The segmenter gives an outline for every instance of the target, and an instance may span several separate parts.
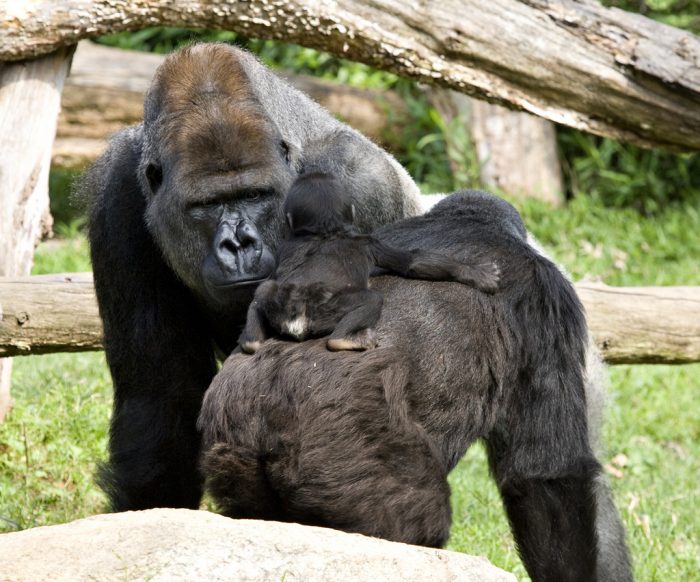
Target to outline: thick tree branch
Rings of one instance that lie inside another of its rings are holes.
[[[586,308],[592,335],[608,363],[686,363],[700,361],[700,287],[661,287],[615,288],[597,284],[581,283],[576,286]],[[0,279],[0,357],[74,351],[102,350],[102,330],[90,273]]]
[[[562,124],[646,146],[659,146],[677,150],[700,150],[700,39],[694,35],[621,10],[604,8],[592,0],[368,0],[249,0],[63,0],[60,4],[49,0],[14,0],[0,19],[0,60],[17,60],[45,54],[63,45],[97,35],[158,25],[199,27],[232,30],[254,37],[280,39],[320,49],[406,76],[440,85],[510,107],[522,109]]]

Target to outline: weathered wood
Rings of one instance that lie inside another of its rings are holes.
[[[575,286],[586,308],[592,334],[607,363],[687,363],[700,361],[700,287],[660,287],[614,288],[598,284],[580,283]],[[28,355],[56,352],[102,350],[102,330],[90,273],[74,273],[65,275],[52,275],[0,280],[0,356]]]
[[[619,288],[589,283],[580,283],[575,287],[586,309],[589,325],[593,336],[608,362],[614,364],[647,363],[686,363],[700,361],[700,287],[641,287]]]
[[[54,138],[63,82],[68,71],[72,49],[64,48],[53,54],[30,61],[0,65],[0,141],[3,149],[0,158],[0,276],[17,276],[30,274],[34,249],[43,234],[51,231],[51,220],[49,212],[48,178],[51,156],[51,145]],[[0,422],[11,405],[9,392],[11,360],[0,360]]]
[[[60,4],[49,0],[14,0],[0,17],[0,60],[14,60],[44,54],[87,37],[157,25],[199,27],[232,30],[254,37],[280,39],[323,50],[406,76],[451,88],[489,101],[523,110],[572,127],[646,146],[686,150],[700,150],[700,39],[694,35],[619,9],[605,8],[592,0],[427,0],[415,2],[400,0],[375,0],[367,3],[354,0],[252,0],[238,3],[228,0],[172,0],[168,2],[141,0],[63,0]]]
[[[125,50],[96,44],[89,41],[82,41],[77,48],[63,94],[56,138],[53,149],[52,165],[64,168],[83,168],[98,157],[106,148],[106,139],[118,130],[142,120],[144,93],[149,86],[154,72],[164,59],[164,55]],[[294,75],[279,71],[279,75],[285,78],[295,87],[310,96],[331,112],[376,142],[385,145],[386,135],[406,117],[406,106],[395,92],[358,89],[304,75]],[[391,120],[386,113],[392,111]]]
[[[557,151],[556,135],[554,124],[544,119],[521,112],[512,111],[503,107],[472,99],[469,126],[477,157],[480,163],[480,178],[485,185],[522,197],[538,198],[557,206],[564,202],[564,186]]]
[[[430,93],[430,99],[447,124],[464,124],[464,129],[470,136],[475,152],[480,182],[489,190],[495,189],[521,197],[538,198],[558,207],[564,200],[564,186],[557,151],[556,135],[554,123],[527,113],[510,110],[500,106],[477,100],[451,90],[437,89]],[[448,151],[450,146],[451,133],[447,131]],[[461,147],[456,142],[453,147]]]
[[[91,273],[70,273],[72,274],[46,275],[0,279],[0,356],[15,356],[62,352],[102,350],[102,327],[93,286]]]

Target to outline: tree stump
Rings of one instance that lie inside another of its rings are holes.
[[[488,189],[495,189],[518,196],[536,198],[557,206],[563,202],[564,185],[557,150],[555,127],[553,123],[530,114],[516,111],[475,99],[451,90],[434,89],[429,98],[447,124],[464,122],[474,148],[479,168],[479,180]]]

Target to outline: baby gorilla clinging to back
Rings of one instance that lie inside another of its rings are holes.
[[[369,289],[368,280],[373,267],[406,277],[444,281],[456,281],[474,286],[483,291],[494,292],[499,280],[498,268],[494,262],[464,263],[438,253],[424,250],[401,250],[385,244],[375,236],[359,234],[354,227],[354,206],[342,191],[340,182],[328,174],[313,173],[300,176],[292,186],[283,207],[292,236],[280,243],[277,267],[272,277],[259,286],[248,311],[246,325],[238,341],[243,351],[253,354],[270,335],[281,334],[299,340],[331,334],[326,344],[329,350],[362,350],[376,347],[376,340],[373,328],[380,316],[383,298],[379,292]]]

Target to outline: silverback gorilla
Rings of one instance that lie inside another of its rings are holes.
[[[85,176],[81,189],[91,201],[89,232],[96,292],[104,327],[105,347],[115,389],[108,462],[100,471],[100,482],[116,511],[163,507],[198,507],[203,483],[197,469],[201,442],[196,425],[204,393],[216,372],[216,356],[233,350],[256,285],[270,275],[284,222],[280,212],[285,193],[300,172],[324,172],[340,178],[356,208],[356,224],[361,233],[418,213],[417,188],[394,159],[272,74],[250,54],[224,44],[193,45],[169,57],[157,72],[145,101],[143,123],[116,134],[106,152]],[[598,424],[587,425],[584,402],[593,392],[582,395],[584,349],[576,342],[572,352],[541,348],[560,338],[580,339],[581,329],[555,310],[543,321],[517,290],[531,288],[525,273],[531,256],[521,250],[501,270],[519,264],[511,273],[511,292],[489,296],[464,286],[380,278],[377,286],[389,303],[379,324],[380,339],[399,354],[411,354],[412,385],[431,387],[422,394],[406,386],[407,409],[429,437],[417,437],[415,447],[439,447],[435,457],[449,470],[470,441],[486,433],[492,462],[523,555],[536,580],[554,579],[548,573],[560,571],[562,580],[580,579],[596,560],[599,580],[629,580],[622,530],[612,503],[589,452],[585,436]],[[487,210],[469,210],[485,244],[507,226],[491,221]],[[456,355],[439,335],[454,313],[461,313],[463,325],[450,330],[452,339],[461,331]],[[420,243],[423,247],[449,251],[440,232],[429,232]],[[319,367],[327,369],[333,358],[359,359],[368,355],[327,352]],[[586,551],[576,557],[558,536],[563,530],[577,533],[572,546]],[[450,391],[456,369],[472,389]],[[507,369],[489,367],[510,355],[523,365]],[[272,340],[258,355],[248,357],[252,365],[281,343]],[[405,231],[397,230],[393,239],[399,246],[421,222]],[[284,345],[290,356],[310,349],[308,344]],[[507,328],[521,316],[532,326]],[[515,390],[525,389],[525,398],[512,399]],[[596,519],[598,545],[591,526]],[[510,242],[499,251],[507,255]]]
[[[396,247],[441,251],[460,260],[496,261],[501,267],[500,291],[490,295],[461,284],[423,282],[386,276],[374,278],[372,286],[386,297],[377,330],[379,347],[365,354],[327,352],[322,339],[301,344],[270,340],[253,356],[232,354],[206,393],[199,422],[203,433],[203,466],[208,488],[225,514],[235,517],[275,519],[337,528],[414,544],[441,546],[447,539],[450,523],[449,493],[446,476],[475,440],[483,439],[523,561],[533,581],[631,580],[624,534],[592,449],[589,413],[598,397],[586,371],[588,339],[584,314],[574,289],[557,267],[528,244],[525,229],[516,211],[504,201],[482,192],[467,191],[447,197],[426,215],[385,226],[375,236]]]
[[[396,161],[358,133],[334,119],[325,110],[279,79],[247,52],[222,44],[199,44],[174,53],[160,66],[145,99],[143,124],[118,132],[104,156],[86,174],[81,189],[91,202],[89,232],[95,284],[104,330],[106,355],[113,379],[115,395],[109,446],[109,462],[101,469],[99,479],[115,511],[163,507],[198,507],[203,486],[197,468],[200,438],[195,425],[203,394],[216,372],[215,350],[227,355],[235,346],[245,320],[246,310],[258,283],[270,275],[284,222],[281,207],[285,194],[299,172],[326,172],[342,181],[356,210],[355,224],[361,232],[418,212],[417,187]]]

